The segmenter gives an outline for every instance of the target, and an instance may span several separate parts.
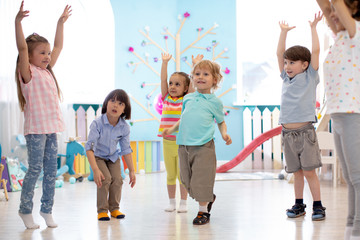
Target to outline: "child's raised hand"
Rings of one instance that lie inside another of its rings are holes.
[[[290,27],[287,22],[283,21],[281,21],[280,20],[279,25],[281,29],[281,31],[283,31],[287,32],[293,29],[294,28],[296,28],[296,26],[294,26]]]
[[[27,10],[24,11],[23,9],[24,3],[24,1],[22,1],[21,4],[18,14],[16,16],[15,21],[21,22],[24,17],[28,17],[29,15],[28,16],[29,11]]]
[[[312,22],[310,20],[309,23],[311,28],[316,27],[318,22],[322,19],[323,15],[324,14],[319,11],[318,14],[315,14],[314,19]]]
[[[173,56],[168,53],[161,53],[162,59],[162,61],[166,63],[169,62],[169,61],[172,57]]]
[[[194,58],[193,54],[192,57],[192,64],[194,65],[201,61],[203,59],[204,55],[200,54],[199,54]]]
[[[71,6],[67,5],[66,6],[62,14],[59,19],[59,22],[64,23],[68,20],[67,19],[71,16],[72,11]]]

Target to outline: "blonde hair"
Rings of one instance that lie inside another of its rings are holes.
[[[213,86],[212,89],[215,90],[219,88],[220,86],[221,81],[223,80],[223,76],[221,73],[221,67],[217,62],[208,60],[202,60],[197,63],[194,66],[191,72],[191,76],[193,76],[197,68],[204,69],[204,68],[209,69],[213,77],[216,81]]]
[[[30,35],[25,39],[28,49],[28,55],[30,56],[38,44],[45,43],[49,44],[49,43],[46,38],[43,37],[35,33],[34,33]],[[18,55],[17,59],[15,75],[15,79],[17,86],[17,91],[19,103],[21,111],[24,111],[26,101],[21,90],[21,86],[20,82],[21,80],[19,77],[19,67],[18,65],[19,61],[19,57]],[[54,79],[57,89],[58,96],[61,101],[62,98],[62,94],[55,76],[50,65],[48,65],[46,69],[50,72]]]

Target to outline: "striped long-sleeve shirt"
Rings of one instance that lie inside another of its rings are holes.
[[[183,97],[177,98],[172,98],[168,93],[163,100],[162,116],[161,119],[158,135],[160,137],[162,137],[162,133],[164,128],[169,128],[173,126],[180,119],[182,108],[183,101]],[[175,132],[171,135],[166,136],[168,137],[172,137],[176,138],[177,132]]]

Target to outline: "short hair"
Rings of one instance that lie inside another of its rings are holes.
[[[216,79],[216,83],[213,87],[214,90],[218,89],[222,80],[223,80],[223,76],[221,73],[221,68],[219,64],[217,62],[208,60],[202,60],[200,61],[194,65],[194,66],[191,73],[192,77],[193,77],[194,74],[196,69],[198,68],[202,69],[205,68],[209,69],[214,79]]]
[[[286,50],[283,55],[283,58],[286,59],[293,61],[297,61],[299,60],[304,62],[307,61],[310,65],[311,57],[311,53],[308,48],[301,46],[298,45],[291,47]]]
[[[119,116],[122,118],[126,120],[131,119],[131,107],[130,100],[128,95],[124,90],[120,89],[115,89],[109,93],[105,99],[103,104],[101,113],[104,114],[106,113],[107,109],[107,105],[110,100],[114,100],[119,101],[125,104],[125,108],[123,113]]]

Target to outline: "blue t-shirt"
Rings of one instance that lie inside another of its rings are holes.
[[[281,76],[283,80],[281,102],[280,111],[279,124],[293,123],[310,122],[317,122],[315,110],[316,104],[316,87],[319,82],[319,78],[318,71],[313,69],[314,68],[310,64],[307,70],[301,73],[297,74],[294,78],[290,79],[284,70],[282,71]]]
[[[119,122],[113,127],[109,122],[106,114],[102,114],[101,116],[93,121],[90,126],[90,131],[88,136],[88,140],[85,146],[86,151],[93,150],[95,156],[106,159],[116,162],[120,155],[124,155],[128,154],[132,152],[130,145],[130,127],[123,118],[119,118]],[[118,144],[121,146],[119,150]]]
[[[214,134],[215,130],[215,123],[214,118],[216,121],[216,123],[220,123],[224,121],[223,105],[221,101],[213,94],[202,94],[196,91],[196,92],[185,95],[183,102],[183,106],[180,121],[179,131],[176,142],[178,145],[182,145],[197,146],[203,145],[213,139]]]

